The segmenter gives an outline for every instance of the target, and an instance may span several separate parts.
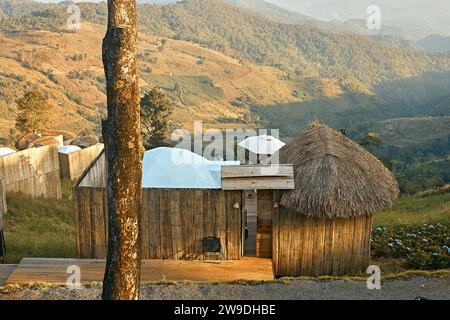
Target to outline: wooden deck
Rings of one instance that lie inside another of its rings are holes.
[[[7,265],[0,264],[0,286],[1,286],[5,285],[7,280],[12,273],[16,267],[18,265],[5,264]]]
[[[152,282],[164,280],[169,281],[223,282],[238,280],[273,280],[272,260],[268,259],[262,259],[246,257],[241,260],[213,261],[209,262],[199,261],[164,260],[143,260],[142,267],[141,282]],[[81,271],[81,283],[98,282],[102,282],[105,265],[105,260],[69,259],[46,259],[24,258],[15,269],[6,282],[8,284],[23,284],[41,282],[64,285],[70,275],[67,272],[67,268],[72,265],[79,266]]]

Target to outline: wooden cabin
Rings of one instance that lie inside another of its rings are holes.
[[[293,170],[291,165],[267,166],[244,166],[229,165],[220,167],[218,188],[214,188],[210,185],[206,188],[188,188],[189,185],[179,184],[169,189],[165,183],[164,188],[143,186],[143,196],[141,224],[142,259],[213,259],[236,260],[245,255],[252,255],[258,257],[271,258],[272,246],[272,230],[271,219],[274,206],[272,190],[288,190],[294,188]],[[105,258],[107,245],[107,206],[105,158],[103,153],[85,173],[74,188],[74,208],[76,224],[76,240],[78,256],[82,258]],[[248,210],[252,210],[254,215],[252,219],[248,219]],[[146,175],[146,161],[144,157],[144,182]],[[259,198],[252,200],[250,195]],[[169,168],[168,173],[175,170]],[[248,237],[254,237],[250,242]],[[155,177],[155,181],[162,177]]]
[[[363,148],[339,132],[322,125],[315,125],[304,134],[288,143],[280,152],[280,159],[283,165],[256,165],[252,166],[226,165],[221,167],[218,188],[143,187],[142,226],[142,258],[147,259],[219,259],[234,260],[246,256],[272,259],[274,273],[277,277],[357,274],[365,270],[369,264],[372,215],[383,208],[390,206],[399,194],[398,184],[390,171],[379,161]],[[82,258],[104,258],[106,254],[107,233],[106,174],[103,154],[82,177],[74,189],[74,199],[78,256]],[[162,178],[176,170],[190,170],[177,167],[161,173]]]
[[[277,276],[308,276],[357,274],[365,271],[369,265],[372,224],[372,215],[392,204],[399,194],[399,189],[393,174],[377,159],[362,147],[342,134],[324,125],[315,124],[306,133],[291,141],[279,151],[281,162],[294,164],[295,189],[282,193],[280,200],[280,210],[273,215],[274,238],[273,257],[274,271]]]

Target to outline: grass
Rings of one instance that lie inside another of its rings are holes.
[[[62,185],[63,198],[59,200],[32,199],[28,197],[20,195],[9,195],[7,198],[8,212],[4,220],[5,239],[7,251],[7,263],[18,263],[23,257],[49,257],[53,258],[76,257],[75,235],[73,211],[72,206],[70,182],[64,181]]]
[[[149,75],[143,78],[148,82],[164,90],[166,94],[175,99],[181,100],[180,102],[186,105],[198,105],[206,102],[225,99],[225,95],[222,89],[215,86],[211,79],[205,76],[189,76],[175,75],[171,76],[163,75]],[[174,91],[174,89],[177,85],[182,92],[181,97],[179,92]]]
[[[412,197],[403,197],[396,202],[392,208],[385,210],[374,216],[374,225],[387,225],[391,226],[410,225],[433,224],[438,222],[443,224],[450,225],[450,192],[420,198]]]

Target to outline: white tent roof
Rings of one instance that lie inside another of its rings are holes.
[[[82,150],[80,147],[72,145],[62,145],[58,146],[58,152],[61,153],[66,154],[70,154],[75,153]]]
[[[16,151],[12,149],[5,147],[0,147],[0,157],[3,157],[16,153]]]
[[[142,188],[168,188],[191,189],[221,189],[221,167],[224,165],[239,165],[240,161],[210,161],[205,158],[185,149],[171,148],[162,147],[145,152],[143,163],[143,175]]]
[[[250,137],[242,141],[239,145],[240,146],[256,154],[267,155],[271,155],[275,153],[286,144],[274,137],[269,135],[262,135]]]

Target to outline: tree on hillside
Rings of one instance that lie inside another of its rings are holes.
[[[169,144],[167,134],[171,124],[171,116],[173,112],[174,105],[166,95],[154,88],[153,88],[145,93],[141,100],[141,131],[144,145],[146,149],[150,149],[163,146],[167,146]]]
[[[18,110],[15,128],[21,132],[26,133],[38,133],[38,131],[44,128],[49,118],[50,112],[52,108],[48,101],[48,98],[44,94],[44,93],[37,89],[31,89],[26,91],[23,96],[16,101]]]
[[[380,147],[382,143],[381,144],[381,140],[379,136],[376,132],[370,132],[369,130],[369,132],[357,141],[360,145],[366,148],[369,152],[374,153],[374,150]]]
[[[108,227],[108,244],[106,268],[104,277],[102,299],[107,300],[133,300],[139,298],[140,273],[141,263],[140,240],[140,218],[142,194],[142,147],[140,133],[140,116],[139,93],[137,65],[137,27],[136,4],[135,0],[108,0],[108,27],[103,43],[103,58],[106,80],[108,118],[102,123],[102,127],[107,167],[107,184],[109,220]]]

